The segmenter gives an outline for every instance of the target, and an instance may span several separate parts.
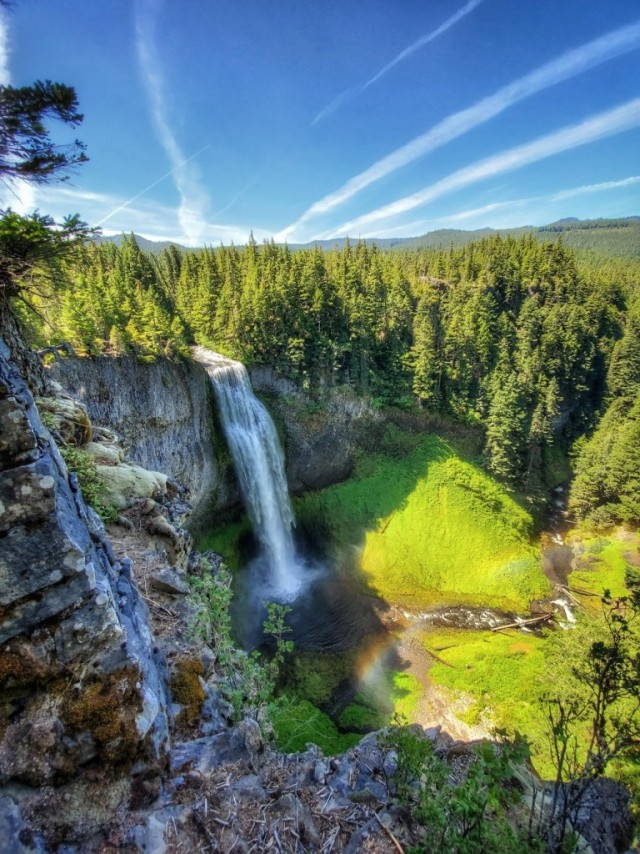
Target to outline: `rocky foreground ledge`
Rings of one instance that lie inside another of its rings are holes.
[[[210,573],[216,584],[216,561],[193,552],[188,534],[181,526],[187,508],[181,488],[164,475],[131,464],[116,434],[92,424],[83,406],[59,388],[51,387],[37,405],[0,341],[0,850],[9,854],[111,852],[148,853],[205,851],[224,852],[397,852],[424,841],[409,812],[396,800],[398,755],[383,733],[371,733],[344,755],[328,759],[312,744],[302,755],[277,753],[260,723],[248,715],[238,721],[215,651],[192,631],[198,606],[190,594],[189,576]],[[580,831],[596,853],[622,850],[630,830],[623,792],[603,781],[581,819]],[[69,473],[50,430],[63,442],[81,446],[99,467],[118,517],[107,535],[103,523],[82,498],[75,475]],[[450,738],[438,728],[426,731],[416,729],[417,737],[430,740],[452,779],[463,779],[475,756],[471,746]],[[516,781],[525,808],[545,788],[530,770],[521,768]]]

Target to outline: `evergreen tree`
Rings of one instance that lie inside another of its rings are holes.
[[[0,86],[0,176],[20,179],[37,183],[45,183],[87,160],[84,144],[77,140],[65,146],[57,145],[51,140],[47,123],[52,118],[73,128],[82,122],[83,116],[78,110],[77,96],[73,88],[60,83],[36,81],[33,85],[24,87]]]

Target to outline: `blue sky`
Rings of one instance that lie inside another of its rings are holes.
[[[53,79],[75,86],[86,120],[76,133],[86,144],[90,160],[67,183],[39,189],[22,185],[0,187],[2,205],[60,215],[76,212],[108,233],[133,230],[153,239],[172,239],[187,245],[245,242],[251,228],[256,237],[299,242],[339,236],[411,236],[442,227],[472,228],[546,223],[565,216],[614,217],[640,214],[640,3],[636,0],[403,0],[181,0],[18,0],[13,10],[0,12],[0,82],[24,86],[36,79]]]

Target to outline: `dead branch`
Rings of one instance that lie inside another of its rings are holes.
[[[396,849],[400,854],[404,854],[404,850],[399,842],[389,828],[387,828],[380,818],[377,812],[374,812],[375,817],[377,820],[381,828],[386,832],[393,843]]]

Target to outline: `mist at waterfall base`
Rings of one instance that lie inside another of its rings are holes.
[[[274,425],[265,407],[255,396],[245,366],[198,347],[197,358],[208,370],[218,404],[221,420],[256,543],[255,552],[235,578],[232,614],[236,632],[245,649],[256,648],[264,642],[263,625],[268,601],[286,604],[291,608],[286,621],[297,649],[337,652],[357,647],[364,638],[386,634],[373,606],[372,598],[362,594],[353,581],[341,576],[330,563],[315,559],[307,549],[297,547],[294,536],[294,519],[288,493],[283,454]]]

